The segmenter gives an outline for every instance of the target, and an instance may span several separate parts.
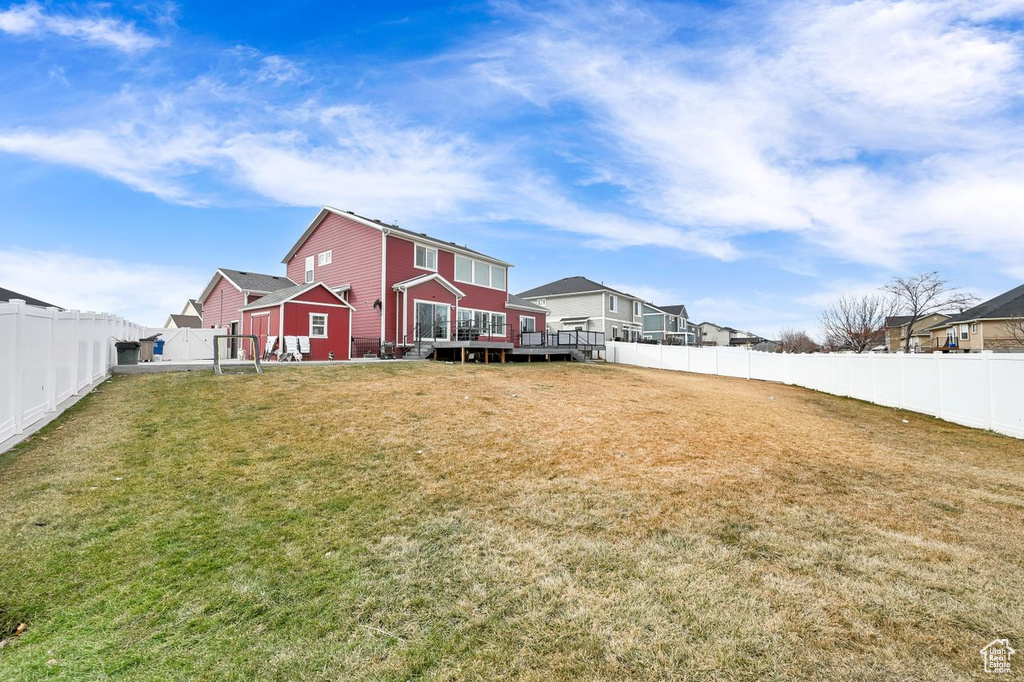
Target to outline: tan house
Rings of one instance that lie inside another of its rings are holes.
[[[1024,284],[951,317],[928,328],[931,348],[946,348],[969,352],[986,350],[1024,352]]]
[[[891,316],[886,318],[885,325],[886,348],[891,352],[896,352],[904,349],[906,339],[909,333],[911,339],[910,346],[911,351],[915,352],[922,346],[932,346],[930,328],[948,319],[951,316],[940,313],[936,313],[920,319],[914,323],[912,330],[910,326],[911,316]]]

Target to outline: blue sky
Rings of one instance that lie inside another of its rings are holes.
[[[509,278],[513,292],[577,273],[665,304],[686,303],[695,321],[710,320],[772,336],[783,326],[816,332],[817,311],[838,294],[870,292],[892,276],[936,270],[984,298],[1024,282],[1024,0],[781,2],[489,2],[292,3],[263,10],[250,3],[0,3],[0,284],[69,307],[114,312],[145,324],[158,324],[199,293],[217,266],[281,273],[280,259],[322,205],[329,204],[466,244],[516,264]]]

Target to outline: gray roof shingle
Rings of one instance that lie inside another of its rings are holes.
[[[681,305],[660,306],[656,306],[661,310],[671,315],[682,317],[688,319],[688,314],[684,305],[680,304]]]
[[[286,287],[293,287],[297,284],[285,276],[277,276],[222,268],[218,268],[221,273],[242,290],[260,292],[273,292]]]
[[[319,281],[317,282],[295,285],[283,288],[264,296],[242,308],[244,310],[259,308],[283,302],[293,296],[307,290],[322,286],[329,289],[324,283]]]
[[[894,328],[903,326],[907,324],[911,321],[912,316],[890,316],[885,318],[885,327],[890,328]]]
[[[26,295],[4,288],[0,287],[0,302],[7,302],[13,299],[25,300],[26,304],[38,307],[54,307],[62,309],[60,307]]]
[[[179,328],[202,328],[202,319],[199,317],[194,315],[176,314],[171,314],[170,317],[178,329]]]
[[[508,300],[508,304],[538,312],[545,313],[550,312],[545,308],[513,294],[509,293],[507,296]]]
[[[602,291],[608,291],[631,298],[638,298],[581,276],[572,276],[542,285],[518,294],[519,298],[533,298],[569,294]]]
[[[939,328],[948,326],[952,324],[984,319],[1006,319],[1020,317],[1024,317],[1024,284],[953,316],[949,319],[939,323],[931,328]]]

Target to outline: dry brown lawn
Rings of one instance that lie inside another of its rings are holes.
[[[982,676],[980,648],[999,636],[1024,652],[1024,442],[920,416],[780,385],[617,366],[565,364],[482,366],[413,363],[276,369],[260,377],[175,374],[115,378],[55,426],[0,459],[0,536],[9,550],[0,555],[0,638],[21,620],[30,626],[0,651],[0,677],[263,678],[484,678],[959,679]]]

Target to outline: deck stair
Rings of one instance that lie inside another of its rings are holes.
[[[434,350],[433,344],[424,342],[418,345],[414,345],[406,349],[402,356],[405,360],[425,360],[430,358]]]

